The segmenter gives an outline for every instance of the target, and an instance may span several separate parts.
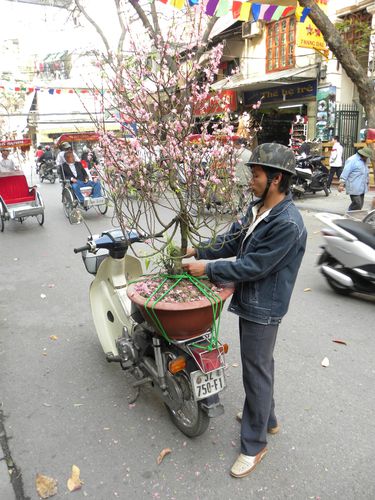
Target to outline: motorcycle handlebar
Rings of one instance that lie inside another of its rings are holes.
[[[81,247],[75,248],[74,249],[74,253],[78,253],[88,250],[90,250],[91,246],[88,244],[85,245]]]

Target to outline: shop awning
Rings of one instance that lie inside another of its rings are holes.
[[[223,90],[254,90],[268,88],[277,85],[286,85],[316,78],[317,74],[317,65],[315,64],[302,68],[298,68],[265,74],[255,74],[245,79],[243,75],[236,75],[216,82],[211,86],[212,90],[220,91]]]

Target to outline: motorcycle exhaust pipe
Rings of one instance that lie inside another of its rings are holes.
[[[321,268],[323,274],[333,279],[343,286],[347,287],[348,288],[354,288],[354,284],[351,278],[343,273],[340,272],[326,265],[322,265]]]

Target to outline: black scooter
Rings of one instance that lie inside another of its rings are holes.
[[[307,193],[315,193],[320,191],[324,191],[325,195],[328,196],[330,191],[327,185],[328,177],[328,170],[322,162],[325,157],[323,156],[307,156],[305,157],[301,156],[296,159],[296,174],[294,177],[292,185],[292,192],[295,197],[300,197]]]
[[[55,182],[58,177],[56,164],[55,164],[54,160],[46,160],[41,163],[38,170],[40,181],[42,182],[45,180],[49,180],[51,184],[55,183]]]

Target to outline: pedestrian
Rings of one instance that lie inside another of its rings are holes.
[[[343,147],[340,142],[339,136],[333,136],[333,144],[329,160],[330,169],[327,183],[327,187],[330,189],[331,184],[334,176],[336,174],[337,179],[341,179],[340,178],[342,172],[343,162]]]
[[[359,150],[353,155],[347,159],[339,181],[338,191],[342,192],[345,188],[351,199],[351,203],[348,209],[349,211],[362,209],[364,202],[364,194],[368,191],[369,177],[369,170],[367,166],[367,162],[372,156],[372,150],[368,146]]]
[[[307,142],[306,141],[306,137],[305,135],[301,135],[301,144],[298,149],[297,151],[299,155],[306,157],[310,155],[311,153],[311,148],[309,143]]]
[[[17,169],[13,160],[8,158],[9,156],[10,150],[8,149],[2,149],[1,152],[2,157],[0,161],[0,172],[13,172],[17,170]]]
[[[194,276],[207,275],[211,281],[219,283],[231,282],[235,284],[235,291],[228,309],[239,316],[239,330],[245,400],[242,413],[237,416],[241,419],[241,452],[231,469],[230,474],[235,477],[244,477],[252,471],[267,452],[267,432],[273,434],[278,433],[279,425],[276,417],[273,394],[274,386],[274,362],[273,353],[279,324],[287,311],[297,274],[305,251],[307,234],[302,218],[293,202],[290,190],[291,179],[295,171],[295,157],[291,149],[276,143],[259,145],[254,151],[248,164],[252,172],[251,187],[256,200],[250,204],[246,214],[239,222],[234,223],[228,232],[197,248],[188,248],[186,256],[197,258],[199,262],[183,263],[184,269]],[[235,257],[237,260],[216,260]],[[214,262],[205,263],[200,260],[207,259]]]

